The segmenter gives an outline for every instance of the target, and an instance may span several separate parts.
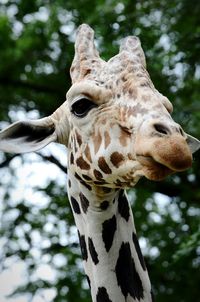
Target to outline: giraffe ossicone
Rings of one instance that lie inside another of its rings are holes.
[[[66,100],[51,116],[35,121],[18,121],[0,132],[0,151],[21,153],[39,150],[54,141],[63,144],[68,148],[68,194],[78,231],[84,267],[91,290],[93,302],[151,302],[153,298],[148,274],[137,238],[132,212],[125,193],[124,189],[134,186],[143,175],[151,180],[161,180],[172,173],[182,171],[190,167],[192,163],[192,154],[200,148],[200,142],[183,131],[181,127],[172,119],[171,114],[173,108],[169,100],[156,90],[146,69],[146,61],[139,39],[135,37],[128,37],[122,40],[119,53],[107,62],[100,58],[95,46],[93,31],[88,25],[84,24],[78,28],[75,46],[75,55],[70,71],[73,84],[67,94]]]

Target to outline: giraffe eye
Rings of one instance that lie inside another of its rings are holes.
[[[71,111],[74,115],[81,118],[86,116],[91,109],[97,107],[97,105],[93,102],[90,100],[86,98],[82,98],[80,99],[73,104],[72,103]]]

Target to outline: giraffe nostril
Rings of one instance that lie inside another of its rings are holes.
[[[180,126],[179,128],[179,132],[184,138],[185,134],[182,128]]]
[[[164,135],[167,135],[171,133],[170,129],[166,126],[160,123],[157,123],[153,125],[153,126],[156,131],[156,132],[160,133]]]

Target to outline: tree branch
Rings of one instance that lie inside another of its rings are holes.
[[[5,87],[6,86],[17,86],[21,87],[35,90],[39,92],[53,93],[54,94],[60,95],[61,93],[60,89],[57,89],[57,88],[45,85],[41,85],[36,84],[33,82],[28,81],[24,81],[19,79],[15,80],[17,79],[0,78],[0,85]]]
[[[15,157],[20,156],[20,154],[16,154],[12,155],[12,156],[8,158],[4,161],[1,163],[0,164],[0,168],[4,168],[8,166],[9,164]]]
[[[37,156],[38,154],[43,160],[48,161],[56,165],[66,174],[67,174],[67,168],[60,163],[53,155],[47,156],[46,156],[42,154],[37,152]],[[15,154],[7,158],[1,163],[0,164],[0,168],[4,168],[8,166],[12,160],[16,157],[21,156],[21,154]]]
[[[66,174],[67,174],[67,167],[63,166],[54,156],[50,155],[51,156],[46,156],[42,154],[37,152],[38,155],[43,159],[52,163],[56,165]]]

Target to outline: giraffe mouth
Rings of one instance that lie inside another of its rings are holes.
[[[138,161],[142,166],[142,171],[145,177],[151,180],[153,180],[157,181],[162,180],[169,175],[170,175],[176,172],[177,171],[173,170],[162,163],[161,163],[157,161],[151,156],[137,155],[137,159]]]

